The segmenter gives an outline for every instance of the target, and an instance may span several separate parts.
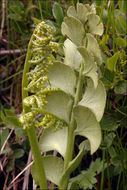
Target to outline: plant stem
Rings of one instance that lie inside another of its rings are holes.
[[[74,131],[76,127],[76,125],[73,112],[74,107],[75,107],[81,98],[82,93],[83,81],[83,74],[82,76],[83,68],[83,64],[81,64],[80,73],[79,71],[79,76],[78,80],[76,93],[74,101],[74,103],[72,111],[71,119],[70,124],[68,128],[68,134],[67,147],[65,156],[64,165],[64,170],[63,174],[64,173],[68,166],[70,161],[72,160],[73,152],[74,148],[74,144],[75,136]],[[65,179],[64,177],[60,183],[60,188],[61,190],[66,189],[67,189],[68,179],[69,181],[69,177],[70,173]]]
[[[29,137],[30,144],[34,158],[35,164],[36,169],[39,181],[39,184],[41,189],[46,189],[44,190],[48,189],[45,175],[42,159],[41,153],[39,148],[38,141],[36,134],[36,132],[34,126],[31,126],[31,127],[27,129],[28,139]],[[23,99],[27,97],[28,95],[27,90],[26,92],[25,87],[27,87],[28,83],[27,75],[26,75],[29,70],[30,66],[30,63],[28,62],[31,57],[32,39],[33,41],[34,35],[32,35],[32,36],[29,43],[28,48],[27,54],[26,58],[25,63],[23,74],[22,87],[22,102],[23,100]],[[30,111],[28,107],[23,104],[23,113],[26,113]]]

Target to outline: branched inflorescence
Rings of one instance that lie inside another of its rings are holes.
[[[52,127],[56,129],[63,127],[65,125],[64,122],[55,117],[50,114],[45,114],[44,118],[40,113],[40,110],[43,106],[47,104],[47,102],[45,99],[47,94],[48,94],[53,91],[57,91],[60,90],[56,88],[52,88],[50,83],[48,79],[48,71],[49,67],[53,65],[53,61],[55,60],[55,56],[54,56],[57,51],[58,47],[58,43],[55,42],[53,36],[53,28],[45,23],[43,20],[41,23],[37,25],[33,34],[32,47],[30,51],[32,52],[27,64],[30,64],[30,70],[27,74],[28,80],[28,84],[25,90],[29,92],[29,96],[24,99],[23,102],[24,105],[30,108],[30,112],[23,114],[20,118],[20,122],[21,122],[24,129],[25,129],[33,125],[37,127],[43,126],[45,130],[46,129],[50,127]]]

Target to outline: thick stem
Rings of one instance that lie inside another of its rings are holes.
[[[40,188],[45,190],[48,189],[47,184],[46,178],[43,165],[42,158],[38,144],[38,140],[36,134],[36,132],[34,126],[31,126],[28,130],[27,128],[27,132],[29,139],[32,151],[34,157],[34,161],[36,170],[38,176]]]
[[[72,110],[72,114],[70,124],[68,128],[68,136],[67,147],[65,156],[64,165],[64,171],[66,170],[69,164],[69,163],[72,159],[74,147],[74,143],[75,137],[74,131],[76,127],[76,123],[74,118],[73,109]],[[83,64],[81,64],[81,68],[80,69],[78,81],[76,90],[76,94],[75,96],[73,108],[76,106],[81,98],[82,94],[83,82],[83,78],[84,78],[82,74],[83,70]],[[69,177],[70,176],[65,176],[67,177],[63,179],[60,183],[60,189],[63,190],[63,189],[66,190],[67,188]]]
[[[39,184],[41,189],[46,189],[44,190],[48,189],[47,184],[46,178],[43,165],[41,153],[39,148],[38,141],[36,134],[36,132],[34,126],[31,126],[31,127],[27,129],[28,139],[29,137],[30,144],[34,158],[35,164],[36,169],[39,181]],[[30,66],[30,63],[28,62],[31,57],[31,53],[32,41],[34,37],[32,34],[32,36],[28,46],[28,50],[26,58],[25,63],[23,74],[22,87],[22,102],[23,100],[23,99],[27,97],[28,95],[27,91],[25,90],[25,86],[26,88],[28,84],[28,80],[26,75],[29,70]],[[23,113],[25,113],[29,112],[29,108],[23,104]]]

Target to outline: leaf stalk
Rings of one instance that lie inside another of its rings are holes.
[[[84,67],[83,68],[83,64],[82,62],[80,69],[77,85],[75,98],[74,100],[74,104],[73,106],[71,118],[69,127],[68,128],[68,134],[67,147],[65,156],[64,165],[64,169],[63,176],[65,172],[68,167],[70,162],[71,162],[73,154],[74,148],[75,135],[74,131],[76,127],[76,123],[74,117],[73,110],[76,105],[77,105],[80,100],[82,95],[83,83],[83,79],[84,79],[83,75],[83,71]],[[69,174],[62,178],[60,182],[60,188],[61,190],[63,189],[67,189],[67,187],[69,179],[70,173]]]
[[[40,188],[43,189],[48,189],[47,184],[46,178],[43,165],[41,153],[39,148],[38,141],[36,134],[36,132],[34,126],[29,126],[31,127],[27,129],[28,139],[29,137],[30,144],[34,158],[35,164],[36,169],[39,181]],[[30,66],[29,59],[30,61],[32,50],[32,43],[34,36],[33,34],[32,36],[29,43],[28,48],[27,54],[25,62],[23,74],[22,87],[22,100],[28,96],[28,92],[24,89],[27,87],[28,83],[28,79],[26,74],[28,73]],[[28,113],[30,108],[29,108],[23,104],[23,113]]]

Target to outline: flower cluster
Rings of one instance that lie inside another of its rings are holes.
[[[53,128],[54,131],[61,129],[64,127],[66,127],[66,123],[63,121],[50,114],[45,114],[44,118],[43,118],[42,122],[41,122],[36,126],[38,127],[43,126],[43,129],[46,129]]]
[[[30,95],[23,100],[23,104],[28,107],[30,108],[30,112],[24,114],[20,117],[20,121],[23,126],[24,130],[25,129],[33,125],[37,127],[43,126],[45,130],[46,129],[52,126],[56,129],[60,128],[65,125],[64,124],[63,122],[53,116],[49,114],[47,114],[43,117],[41,114],[41,118],[37,116],[40,115],[40,110],[43,106],[47,104],[46,98],[47,94],[48,94],[53,91],[57,91],[60,90],[56,88],[52,88],[50,82],[48,78],[48,71],[50,66],[52,66],[55,59],[55,53],[57,52],[58,48],[58,43],[56,43],[53,37],[53,30],[52,26],[47,25],[44,21],[37,25],[33,34],[32,41],[31,54],[30,59],[29,59],[27,64],[30,64],[30,70],[27,74],[28,80],[28,84],[26,88],[25,89]]]
[[[31,59],[29,60],[29,64],[31,64],[31,68],[32,68],[28,74],[27,72],[28,80],[29,78],[29,83],[26,89],[27,90],[32,93],[36,93],[41,90],[41,91],[49,86],[50,86],[47,75],[49,66],[50,66],[53,64],[53,60],[56,58],[53,56],[53,52],[57,52],[58,47],[58,43],[54,42],[54,39],[52,33],[53,33],[53,29],[50,25],[49,27],[44,21],[40,23],[36,28],[33,35],[34,37],[32,43],[32,50]]]

